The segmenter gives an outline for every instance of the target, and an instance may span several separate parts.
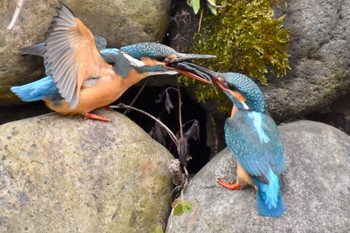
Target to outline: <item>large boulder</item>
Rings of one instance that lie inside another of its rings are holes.
[[[350,52],[350,33],[350,1],[336,0],[305,0],[299,1],[293,0],[289,0],[287,8],[282,13],[286,14],[284,25],[291,33],[291,43],[289,49],[291,70],[287,72],[287,76],[279,79],[273,78],[269,81],[268,87],[263,87],[269,112],[273,115],[275,119],[280,121],[288,119],[292,117],[299,117],[314,111],[332,102],[350,91]]]
[[[168,169],[172,156],[166,149],[156,142],[137,125],[123,115],[113,111],[104,110],[97,112],[111,119],[113,123],[108,123],[90,120],[83,120],[81,116],[71,117],[63,117],[54,113],[0,125],[0,232],[31,232],[35,233],[60,232],[112,233],[137,232],[148,232],[154,226],[167,217],[172,188],[172,177]]]
[[[301,117],[331,103],[338,98],[343,98],[341,97],[350,91],[350,52],[350,33],[350,1],[336,0],[288,0],[288,6],[281,10],[276,8],[276,16],[287,15],[283,23],[285,28],[290,31],[291,41],[288,51],[291,70],[287,70],[286,76],[277,79],[274,74],[270,74],[268,78],[268,86],[261,86],[265,95],[267,104],[267,109],[274,118],[280,122]],[[198,15],[194,16],[192,10],[184,3],[175,5],[170,31],[170,36],[169,43],[174,47],[182,49],[191,47],[193,40],[192,38],[197,29],[199,19]],[[206,25],[202,25],[202,30],[205,30]]]
[[[283,177],[283,194],[286,206],[286,211],[284,215],[277,219],[259,216],[256,207],[256,195],[254,189],[248,189],[236,191],[227,190],[217,184],[217,178],[223,178],[231,182],[235,181],[234,173],[235,169],[235,162],[232,154],[227,148],[211,160],[189,183],[184,198],[192,202],[193,208],[190,213],[179,216],[171,216],[168,222],[167,233],[197,233],[207,232],[223,233],[246,232],[296,232],[300,233],[317,232],[350,232],[350,188],[349,184],[350,176],[350,137],[344,133],[326,124],[309,121],[296,121],[279,127],[285,153],[287,170]]]
[[[117,47],[128,44],[147,41],[163,41],[168,27],[170,7],[170,0],[132,0],[128,1],[118,0],[105,0],[101,1],[87,0],[83,2],[79,0],[69,0],[64,1],[93,33],[105,37],[109,47]],[[11,31],[6,29],[11,20],[18,1],[5,1],[0,4],[0,98],[0,106],[8,106],[20,103],[19,99],[14,96],[9,90],[11,86],[30,82],[40,77],[44,74],[43,69],[42,59],[24,58],[20,57],[18,53],[18,49],[24,47],[40,42],[44,40],[44,34],[48,27],[55,13],[55,6],[58,6],[57,1],[53,0],[46,1],[42,0],[26,0],[20,12],[19,18]]]

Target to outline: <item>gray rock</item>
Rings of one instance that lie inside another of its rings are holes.
[[[283,194],[286,206],[286,212],[282,217],[277,219],[259,216],[256,207],[256,195],[254,189],[248,189],[237,191],[233,191],[222,188],[217,183],[218,177],[232,182],[236,181],[233,173],[235,169],[233,156],[229,150],[225,149],[210,161],[190,182],[184,198],[194,203],[191,213],[178,216],[170,216],[166,233],[198,232],[203,233],[264,232],[318,232],[350,232],[350,187],[349,183],[350,177],[350,137],[342,132],[330,126],[320,123],[309,121],[296,121],[279,127],[285,151],[287,170],[283,178]]]
[[[0,125],[0,232],[12,233],[29,232],[42,233],[53,232],[84,232],[88,233],[111,232],[149,232],[150,228],[166,217],[169,211],[169,204],[172,188],[172,177],[168,170],[168,165],[173,157],[166,149],[156,142],[138,126],[123,115],[113,111],[102,110],[97,112],[111,119],[113,123],[108,123],[90,120],[83,120],[81,116],[71,117],[63,117],[54,113]]]
[[[340,98],[350,91],[350,52],[350,33],[350,2],[342,0],[288,0],[288,8],[281,10],[275,10],[278,16],[285,14],[284,27],[290,31],[291,35],[291,43],[288,50],[291,70],[288,70],[286,76],[278,79],[271,73],[268,78],[268,86],[261,87],[265,95],[267,104],[267,109],[272,116],[279,122],[300,118],[331,103],[335,100]],[[177,9],[176,14],[180,21],[173,19],[170,34],[172,37],[171,44],[175,47],[187,47],[193,43],[192,37],[195,31],[187,28],[196,28],[197,21],[192,20],[199,20],[196,16],[190,15],[191,11],[188,7],[182,5],[181,9]],[[205,108],[210,110],[210,106],[203,104]],[[184,34],[181,29],[186,30]]]
[[[306,117],[311,120],[320,121],[324,123],[329,124],[336,127],[337,128],[350,135],[350,93],[348,93],[348,94],[339,99],[338,99],[329,105],[323,108],[319,109],[319,110],[308,115]]]
[[[17,1],[6,1],[0,4],[0,67],[0,106],[10,106],[20,103],[20,100],[9,90],[10,86],[24,84],[33,81],[44,75],[42,59],[38,58],[28,57],[24,58],[19,56],[18,49],[24,47],[40,42],[44,41],[44,34],[50,23],[55,12],[55,7],[59,4],[54,0],[47,1],[41,0],[26,0],[14,28],[8,32],[6,29],[10,22],[14,11],[16,7]],[[128,44],[147,41],[161,41],[164,39],[169,20],[170,0],[144,0],[140,1],[136,0],[125,1],[121,0],[105,0],[101,1],[87,0],[83,3],[79,0],[67,0],[65,2],[91,31],[95,34],[102,36],[107,40],[109,47],[117,47]]]
[[[319,108],[328,104],[347,93],[350,87],[350,52],[350,33],[350,1],[336,0],[307,0],[301,1],[289,0],[287,9],[283,13],[287,15],[283,25],[291,32],[291,44],[289,49],[291,70],[287,74],[287,76],[279,79],[274,78],[268,81],[270,86],[263,88],[265,94],[269,112],[273,115],[275,119],[280,121],[307,114],[314,111]]]

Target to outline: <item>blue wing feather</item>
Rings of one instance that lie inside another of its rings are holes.
[[[225,127],[225,133],[226,143],[242,167],[252,178],[253,183],[257,186],[257,207],[259,214],[263,216],[278,217],[282,215],[285,210],[284,202],[282,196],[279,176],[285,169],[285,161],[281,142],[279,136],[278,130],[276,125],[272,118],[265,114],[257,112],[238,111],[234,117],[226,120]]]
[[[285,169],[285,163],[283,151],[277,127],[272,118],[265,114],[256,112],[252,112],[238,111],[234,118],[227,119],[225,125],[225,136],[227,145],[232,151],[244,170],[249,174],[253,176],[267,176],[270,169],[271,168],[274,173],[278,175],[282,173]]]

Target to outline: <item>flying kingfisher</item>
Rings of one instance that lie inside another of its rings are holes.
[[[105,121],[111,121],[107,118],[90,113],[94,109],[108,105],[116,100],[130,87],[141,80],[151,75],[164,74],[171,75],[179,73],[166,65],[175,62],[180,62],[191,59],[209,59],[215,56],[208,55],[179,53],[167,46],[156,43],[141,43],[123,47],[119,49],[97,49],[94,37],[90,31],[74,14],[66,5],[61,2],[57,10],[58,15],[54,17],[52,22],[45,36],[45,42],[21,50],[21,54],[30,54],[44,56],[45,71],[47,76],[41,79],[25,85],[12,87],[11,90],[21,99],[28,102],[32,101],[43,100],[49,108],[63,115],[82,115],[88,118]],[[200,79],[204,83],[209,81]]]
[[[183,62],[170,64],[181,72],[189,72],[203,78],[211,78],[223,91],[229,98],[233,104],[231,115],[225,122],[225,139],[228,146],[237,160],[237,183],[231,184],[220,179],[218,183],[225,188],[233,190],[238,189],[245,185],[251,185],[257,189],[257,208],[260,215],[274,217],[279,217],[285,212],[285,207],[282,195],[280,176],[285,170],[285,160],[282,145],[276,124],[272,118],[265,113],[264,96],[257,84],[243,74],[229,72],[225,73],[215,72],[192,63]]]

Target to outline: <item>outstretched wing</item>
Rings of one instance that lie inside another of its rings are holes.
[[[29,55],[34,55],[44,57],[45,53],[45,43],[43,42],[41,43],[35,44],[30,46],[19,49],[20,54],[24,56]],[[100,50],[106,49],[107,42],[103,37],[96,35],[94,35],[94,39],[96,44],[97,49]]]
[[[48,75],[52,76],[62,97],[70,104],[73,109],[79,103],[79,94],[82,83],[86,80],[92,77],[98,77],[100,71],[103,66],[108,66],[108,64],[103,60],[96,47],[93,36],[89,29],[79,20],[67,6],[60,2],[60,7],[57,9],[58,15],[54,17],[50,27],[47,32],[45,41],[46,51],[44,57],[45,66],[48,70],[46,71]]]
[[[256,112],[252,112],[238,111],[234,118],[227,119],[225,125],[225,135],[227,144],[244,170],[252,176],[267,176],[270,169],[271,168],[275,174],[280,175],[285,169],[285,161],[281,142],[279,136],[278,130],[276,125],[272,118],[264,114]]]

